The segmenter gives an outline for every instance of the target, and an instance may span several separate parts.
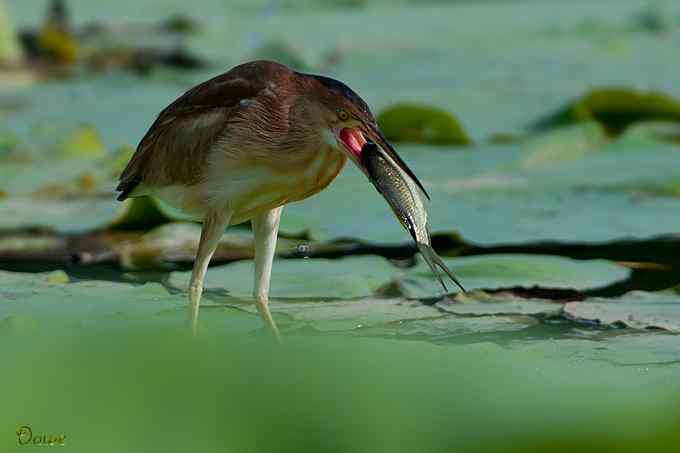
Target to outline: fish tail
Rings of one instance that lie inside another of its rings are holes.
[[[467,293],[465,289],[452,272],[434,250],[430,245],[422,244],[417,244],[420,252],[430,268],[437,278],[444,289],[445,292],[449,292],[444,282],[436,268],[436,266],[440,267],[457,286],[465,293]]]
[[[435,265],[437,257],[433,249],[429,246],[418,244],[418,247],[424,259],[430,268],[432,272],[437,278],[443,288],[445,293],[448,293],[448,290]]]

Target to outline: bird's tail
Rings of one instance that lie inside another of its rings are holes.
[[[441,284],[445,292],[449,292],[437,269],[437,266],[442,269],[455,284],[465,293],[466,291],[450,269],[446,265],[440,257],[435,252],[431,245],[418,243],[417,245],[419,250],[426,262]]]

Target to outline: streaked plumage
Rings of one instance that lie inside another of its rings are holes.
[[[257,214],[292,201],[301,200],[325,188],[341,170],[347,158],[337,147],[326,142],[314,120],[314,114],[304,102],[290,104],[285,102],[293,92],[314,92],[314,78],[299,79],[291,69],[267,61],[256,66],[252,63],[239,66],[190,90],[162,111],[139,145],[135,154],[121,176],[118,188],[121,192],[119,200],[132,196],[154,195],[200,220],[210,207],[232,206],[235,210],[231,225],[248,220]]]
[[[194,328],[208,264],[225,227],[252,219],[255,248],[255,276],[254,295],[260,312],[273,330],[277,331],[267,307],[272,264],[282,205],[304,199],[324,189],[341,171],[348,158],[361,167],[361,148],[369,139],[379,145],[382,152],[415,184],[424,191],[423,186],[387,141],[377,124],[368,106],[356,93],[343,83],[327,77],[298,73],[283,65],[269,61],[254,61],[237,66],[225,73],[196,86],[163,109],[142,140],[120,178],[118,199],[153,195],[182,210],[204,224],[190,283],[190,293]]]

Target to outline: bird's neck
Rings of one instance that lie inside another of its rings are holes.
[[[336,146],[335,140],[330,141],[329,133],[332,137],[332,135],[322,120],[322,112],[312,103],[307,102],[303,97],[299,97],[295,102],[291,103],[286,115],[287,121],[286,147],[291,151],[300,151],[307,150],[312,152],[328,145]]]

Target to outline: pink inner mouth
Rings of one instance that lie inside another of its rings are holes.
[[[339,138],[348,150],[358,158],[360,158],[362,148],[366,141],[362,133],[359,129],[351,128],[344,128],[340,130],[338,136]]]

